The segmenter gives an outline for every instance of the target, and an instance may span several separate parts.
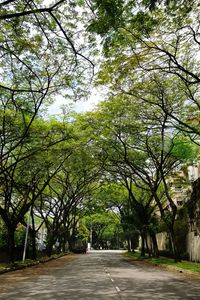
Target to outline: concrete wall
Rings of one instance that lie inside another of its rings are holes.
[[[162,233],[157,233],[156,235],[158,247],[159,250],[165,250],[167,249],[168,241],[168,234],[165,232],[160,232]]]
[[[197,162],[197,163],[190,166],[188,166],[188,177],[189,181],[191,181],[192,182],[197,180],[200,176],[200,162]]]
[[[187,251],[189,254],[189,259],[192,261],[196,262],[200,262],[200,236],[195,234],[194,232],[189,232],[187,236]]]
[[[194,231],[187,234],[187,251],[189,255],[189,260],[195,262],[200,262],[200,235],[195,235]],[[168,240],[169,240],[168,235],[166,232],[161,232],[163,233],[158,233],[156,236],[159,250],[167,250]]]

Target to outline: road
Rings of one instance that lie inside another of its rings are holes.
[[[165,271],[138,263],[131,263],[124,258],[119,251],[93,251],[87,254],[66,256],[55,261],[49,262],[40,266],[36,266],[22,270],[8,273],[0,275],[0,299],[13,300],[59,300],[91,299],[96,300],[100,299],[108,300],[112,299],[151,300],[167,300],[196,300],[200,299],[200,281],[187,279],[183,274]]]

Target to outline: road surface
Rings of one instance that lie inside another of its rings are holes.
[[[98,299],[107,300],[113,299],[150,300],[196,300],[200,299],[200,281],[187,279],[183,274],[165,271],[138,263],[131,263],[124,258],[119,251],[93,251],[87,254],[67,256],[42,265],[0,275],[0,299],[13,300],[61,300],[65,299],[70,300]]]

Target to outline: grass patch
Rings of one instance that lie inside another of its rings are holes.
[[[26,259],[24,262],[20,261],[16,261],[13,263],[0,263],[0,273],[3,273],[10,270],[14,270],[23,268],[34,265],[39,263],[40,262],[36,260]]]
[[[140,253],[128,253],[128,251],[125,255],[133,260],[144,261],[151,263],[155,265],[159,265],[165,267],[173,267],[174,269],[181,270],[186,270],[200,274],[200,263],[196,263],[187,261],[175,262],[173,259],[164,257],[154,258],[146,256],[141,258]]]
[[[27,267],[36,265],[36,264],[48,262],[50,260],[58,258],[66,255],[70,253],[61,253],[59,254],[54,254],[50,257],[46,256],[44,256],[36,260],[28,259],[27,258],[24,262],[22,261],[16,261],[13,263],[0,263],[0,273],[3,273],[10,270],[10,271],[13,270],[21,269]]]
[[[8,267],[8,265],[4,263],[1,263],[0,266],[0,272],[6,270]]]

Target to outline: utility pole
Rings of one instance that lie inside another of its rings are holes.
[[[90,233],[90,250],[92,250],[92,235],[93,231],[92,228],[92,224],[91,222]]]
[[[29,228],[31,215],[31,208],[29,212],[28,220],[26,228],[25,240],[24,245],[23,255],[22,262],[26,261],[25,260],[27,247],[28,235]]]

